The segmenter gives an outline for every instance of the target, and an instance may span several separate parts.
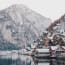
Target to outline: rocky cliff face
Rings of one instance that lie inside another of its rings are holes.
[[[62,16],[51,24],[48,28],[48,30],[52,31],[50,30],[52,30],[56,33],[61,34],[65,36],[65,15]]]
[[[0,11],[0,40],[5,43],[7,44],[7,42],[9,42],[19,47],[23,48],[28,45],[33,43],[35,39],[36,40],[39,36],[40,35],[41,35],[44,30],[48,27],[51,22],[52,21],[48,18],[44,17],[37,13],[22,5],[14,5],[6,9]],[[2,44],[1,42],[0,44]]]

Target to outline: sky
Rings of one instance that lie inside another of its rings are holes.
[[[39,13],[44,16],[49,18],[53,20],[51,21],[53,21],[59,18],[63,15],[65,14],[65,0],[0,0],[0,10],[4,9],[12,5],[17,4],[23,4],[29,8]]]

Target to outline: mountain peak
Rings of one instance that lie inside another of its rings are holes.
[[[32,44],[34,41],[35,40],[39,37],[39,34],[40,36],[47,27],[48,27],[51,22],[52,21],[48,18],[44,17],[38,13],[35,12],[23,5],[13,5],[4,10],[0,11],[0,28],[1,34],[4,40],[9,42],[13,44],[20,45],[18,46],[24,47],[26,43],[27,44]],[[1,37],[0,39],[2,39]]]
[[[22,8],[27,8],[25,5],[21,4],[15,4],[8,7],[9,8],[16,8],[14,9],[19,8],[17,9]]]

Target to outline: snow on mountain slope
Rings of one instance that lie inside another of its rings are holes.
[[[51,24],[48,28],[48,30],[53,30],[54,32],[65,36],[65,15],[62,16],[58,19],[55,21],[53,21],[55,22]]]
[[[37,13],[31,10],[25,6],[23,5],[14,5],[6,9],[0,11],[0,34],[1,36],[0,37],[1,41],[6,42],[7,41],[13,44],[17,44],[16,45],[24,48],[26,46],[33,43],[35,39],[36,40],[39,36],[40,35],[41,35],[44,30],[50,25],[51,21],[49,18],[44,17]]]

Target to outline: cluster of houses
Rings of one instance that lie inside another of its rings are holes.
[[[35,48],[37,51],[38,55],[41,54],[42,54],[42,56],[46,55],[44,56],[49,56],[53,58],[57,57],[55,58],[59,57],[57,58],[65,58],[65,15],[64,15],[60,17],[61,18],[55,21],[47,28],[47,32],[44,32],[42,38],[41,36],[42,40],[39,40],[38,38],[37,42],[38,42],[37,48]],[[43,51],[45,50],[41,51],[41,49],[45,49],[48,51]],[[38,46],[40,46],[41,45],[43,47],[39,48]],[[44,48],[45,45],[46,48]],[[37,56],[37,55],[36,54],[36,56]]]
[[[45,57],[58,58],[65,58],[65,43],[62,38],[59,37],[58,40],[55,34],[53,34],[52,37],[46,36],[48,37],[45,37],[44,41],[43,39],[41,44],[41,40],[38,40],[38,44],[37,45],[34,49],[35,55],[34,53],[35,57]]]

